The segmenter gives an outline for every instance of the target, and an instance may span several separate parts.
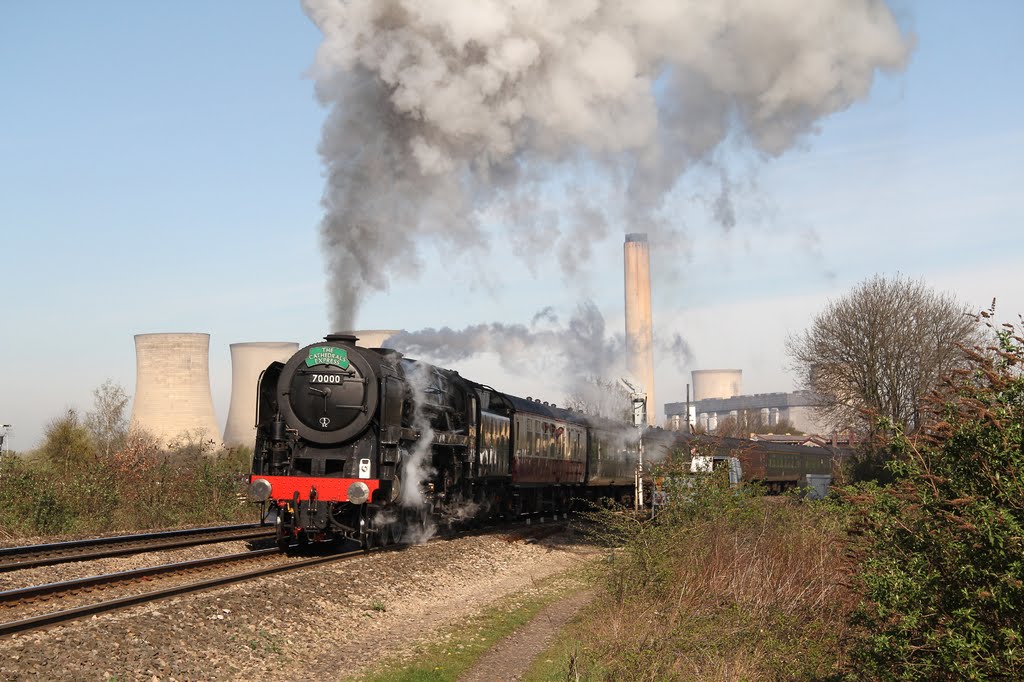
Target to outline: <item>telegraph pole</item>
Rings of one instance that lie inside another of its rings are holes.
[[[4,459],[4,449],[11,426],[10,424],[4,424],[0,426],[3,430],[3,433],[0,433],[0,464],[2,464]],[[6,448],[9,452],[9,443]]]

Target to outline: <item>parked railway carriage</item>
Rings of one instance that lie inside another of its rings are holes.
[[[834,467],[832,452],[824,448],[770,443],[764,443],[755,448],[747,447],[738,449],[738,456],[744,469],[744,479],[761,483],[771,492],[780,492],[793,487],[809,487],[808,475],[815,476],[832,476]]]
[[[808,487],[809,483],[807,476],[835,476],[842,456],[826,448],[763,442],[732,438],[711,438],[704,436],[686,436],[686,441],[691,449],[698,443],[704,443],[712,446],[713,454],[724,456],[735,456],[741,464],[743,482],[762,484],[769,493],[779,493],[795,487]]]

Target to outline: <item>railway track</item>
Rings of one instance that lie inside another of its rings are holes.
[[[342,561],[366,555],[366,550],[356,550],[310,557],[291,556],[277,547],[192,560],[9,590],[0,593],[0,637],[68,622],[101,613],[179,595],[326,563]],[[520,522],[504,529],[490,528],[483,532],[513,532],[522,535],[518,539],[529,541],[556,531],[565,525],[556,521],[543,527]],[[395,544],[371,550],[376,553],[403,549],[407,544]],[[438,541],[481,532],[473,530],[438,537]],[[243,564],[250,566],[244,570],[224,571],[228,567],[236,567]],[[61,609],[48,610],[51,603],[60,603]],[[104,594],[109,598],[96,600],[95,596]],[[154,585],[163,582],[164,586],[151,589]]]
[[[10,571],[76,561],[85,561],[97,559],[230,541],[255,539],[274,536],[274,530],[258,524],[242,524],[238,525],[191,529],[132,535],[97,538],[56,543],[0,548],[0,572]]]
[[[362,550],[305,558],[291,557],[275,548],[176,563],[11,590],[0,593],[0,637],[66,622],[101,613],[170,597],[320,564],[345,560],[364,555]],[[97,601],[91,597],[95,593],[116,591],[118,586],[128,592]],[[221,571],[224,567],[239,564],[257,564],[242,571]],[[45,609],[50,601],[59,601],[63,608],[50,611]],[[211,576],[192,579],[197,573],[216,573]],[[156,589],[146,589],[159,582],[169,583]]]

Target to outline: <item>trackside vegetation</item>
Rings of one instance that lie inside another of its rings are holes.
[[[1024,387],[1024,339],[1016,327],[1005,324],[996,330],[998,345],[985,351],[968,351],[970,367],[953,375],[931,401],[931,425],[913,438],[896,431],[891,441],[896,458],[888,465],[896,480],[890,487],[864,487],[850,495],[859,512],[853,528],[859,567],[856,584],[862,599],[852,618],[861,633],[851,653],[857,670],[865,677],[895,680],[1024,679]]]
[[[765,498],[755,488],[731,489],[724,474],[693,479],[666,469],[669,501],[652,523],[611,508],[593,513],[600,537],[611,548],[605,560],[595,566],[593,577],[604,597],[595,599],[582,617],[524,679],[617,680],[812,679],[834,676],[845,662],[841,645],[849,636],[846,614],[851,598],[843,583],[846,574],[844,512],[840,504],[807,504],[796,498]]]
[[[250,465],[251,451],[219,447],[200,430],[183,433],[172,443],[163,443],[143,430],[129,429],[126,411],[130,398],[124,388],[109,379],[93,391],[94,408],[83,416],[73,408],[49,422],[41,447],[23,455],[5,455],[0,462],[0,540],[31,536],[65,534],[94,534],[257,519],[253,505],[244,501],[244,481]]]
[[[165,450],[144,433],[130,434],[107,455],[94,450],[88,431],[78,424],[74,413],[52,422],[45,445],[38,451],[25,456],[6,457],[0,466],[0,539],[59,534],[100,534],[115,531],[138,530],[230,521],[256,521],[253,505],[244,500],[244,479],[250,457],[248,451],[216,449],[209,444],[188,444]]]

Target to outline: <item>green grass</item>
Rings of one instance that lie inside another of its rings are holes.
[[[547,605],[580,588],[581,583],[577,575],[568,580],[564,574],[543,580],[528,594],[511,595],[449,632],[438,636],[441,641],[418,648],[412,663],[396,660],[380,662],[368,675],[356,678],[373,682],[453,682],[498,642],[527,624]]]
[[[584,608],[556,637],[552,644],[537,656],[522,677],[520,682],[563,682],[567,680],[575,680],[578,674],[581,679],[587,679],[584,675],[599,679],[603,677],[600,670],[593,666],[588,670],[584,670],[584,661],[595,661],[586,643],[582,623],[591,617],[592,606]]]

